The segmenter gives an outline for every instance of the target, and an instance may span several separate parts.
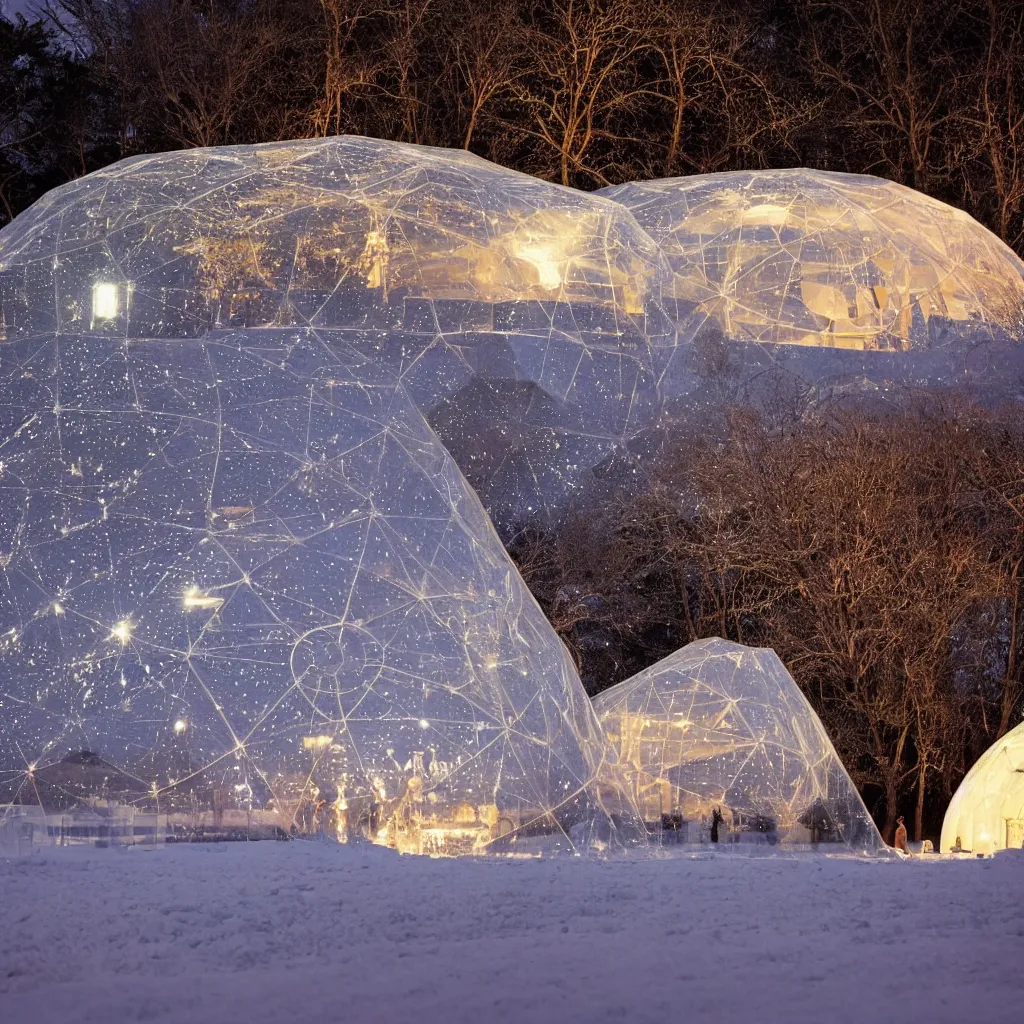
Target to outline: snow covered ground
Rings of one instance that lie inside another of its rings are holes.
[[[1020,1022],[1024,1017],[1024,855],[1004,854],[991,860],[879,862],[809,857],[747,857],[721,852],[654,859],[436,860],[400,856],[378,848],[346,848],[310,842],[265,842],[123,850],[57,849],[0,862],[0,1021],[9,1024],[137,1021],[257,1024],[287,1022],[571,1022],[779,1021]]]

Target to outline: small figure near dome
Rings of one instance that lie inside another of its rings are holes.
[[[907,839],[907,830],[905,826],[903,815],[897,818],[897,825],[894,842],[894,847],[905,854],[909,855],[909,851]]]
[[[719,843],[719,827],[723,821],[723,817],[720,809],[716,807],[713,811],[710,838],[713,843]]]

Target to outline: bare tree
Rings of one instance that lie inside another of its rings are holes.
[[[941,171],[949,173],[941,153],[943,132],[954,119],[957,102],[967,93],[969,73],[948,44],[962,11],[959,0],[908,0],[894,5],[883,0],[806,0],[803,38],[816,80],[828,91],[838,90],[852,102],[843,115],[843,126],[871,156],[858,167],[926,191]]]
[[[538,172],[563,184],[606,185],[630,175],[623,158],[624,146],[632,140],[633,116],[642,103],[655,97],[641,73],[641,60],[649,50],[653,11],[641,0],[554,0],[549,9],[535,9],[521,40],[532,56],[531,73],[517,78],[512,87],[514,102],[526,116],[509,118],[509,128],[533,141]]]
[[[377,46],[356,45],[363,42],[359,30],[388,13],[386,6],[373,0],[318,0],[323,18],[323,82],[310,114],[310,131],[315,138],[342,134],[353,127],[353,116],[348,104],[351,97],[365,94],[374,87],[386,63],[386,57]]]
[[[981,56],[975,72],[970,76],[959,121],[964,131],[959,154],[964,171],[962,178],[967,205],[1012,247],[1019,248],[1024,240],[1024,6],[991,0],[977,0],[968,6],[982,41]]]
[[[527,65],[519,39],[522,26],[518,6],[502,1],[457,0],[445,13],[446,20],[450,20],[452,29],[445,62],[451,87],[452,110],[458,110],[462,148],[469,150],[474,142],[483,120],[493,109],[497,101],[508,95],[514,83]]]

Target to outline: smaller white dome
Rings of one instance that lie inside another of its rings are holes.
[[[1024,847],[1024,724],[1023,722],[990,747],[972,767],[957,790],[947,810],[942,829],[940,850],[944,853],[957,849],[986,854],[999,849]]]

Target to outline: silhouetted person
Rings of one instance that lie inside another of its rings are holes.
[[[907,842],[907,831],[904,823],[904,819],[901,815],[897,820],[897,828],[895,834],[894,847],[904,853],[909,854]]]
[[[719,827],[723,821],[723,817],[719,808],[715,808],[713,811],[710,837],[712,843],[719,843]]]

